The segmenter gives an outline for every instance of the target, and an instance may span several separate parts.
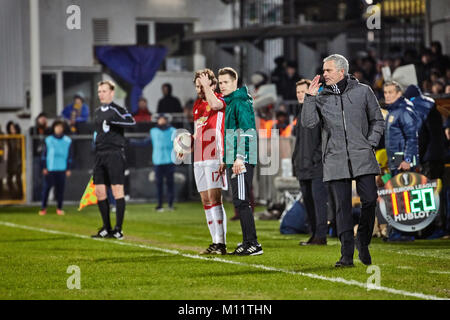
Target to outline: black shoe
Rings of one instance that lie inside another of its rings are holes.
[[[302,246],[313,245],[327,245],[327,241],[326,237],[324,238],[318,238],[312,237],[306,242],[300,242],[301,247]]]
[[[93,238],[112,238],[112,231],[105,228],[101,228],[98,232],[97,234],[90,236]]]
[[[335,267],[354,267],[353,260],[354,259],[343,257],[343,255],[337,263],[336,261]]]
[[[359,253],[358,256],[360,261],[365,265],[371,265],[371,256],[369,251],[368,246],[363,246],[360,241],[358,236],[355,240],[355,244]]]
[[[213,255],[217,254],[224,255],[226,254],[226,245],[224,244],[216,244],[212,243],[214,244],[210,244],[210,246],[206,249],[200,252],[201,255]]]
[[[245,256],[251,256],[264,254],[262,248],[260,244],[246,244],[248,245],[239,244],[238,246],[232,254],[234,255]]]
[[[123,239],[123,235],[122,230],[115,228],[111,235],[112,237],[116,239],[121,240]]]
[[[216,246],[218,244],[211,243],[213,244],[210,244],[208,248],[200,252],[199,254],[204,255],[213,254],[214,250],[215,252]]]
[[[314,236],[311,236],[306,242],[304,241],[299,242],[299,245],[309,245],[314,238]]]
[[[242,243],[238,243],[238,244],[235,250],[234,251],[229,253],[231,255],[238,255],[243,252],[244,252],[245,248],[243,244]]]
[[[218,245],[217,243],[216,250],[216,254],[226,255],[227,254],[226,245],[226,244],[219,243]]]

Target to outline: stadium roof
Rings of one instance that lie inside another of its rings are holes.
[[[184,39],[185,41],[202,40],[230,41],[231,40],[259,40],[271,38],[288,37],[294,37],[307,39],[310,38],[331,38],[341,33],[348,31],[353,28],[366,28],[362,21],[343,21],[341,22],[332,22],[298,25],[277,25],[265,26],[249,27],[241,29],[222,30],[198,32],[188,35]]]

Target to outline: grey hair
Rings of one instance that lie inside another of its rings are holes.
[[[384,83],[383,88],[390,86],[394,86],[397,92],[403,92],[402,86],[397,82],[395,81],[388,81]]]
[[[344,69],[344,75],[347,75],[349,70],[349,64],[347,59],[343,56],[339,54],[332,54],[324,59],[323,62],[332,61],[336,62],[335,63],[336,68],[339,70]]]

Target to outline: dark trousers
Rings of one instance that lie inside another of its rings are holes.
[[[55,194],[57,202],[57,208],[62,209],[64,194],[64,189],[65,185],[66,175],[65,171],[50,171],[44,178],[43,190],[42,199],[42,209],[46,209],[47,205],[49,193],[52,187],[55,187]]]
[[[169,207],[173,207],[174,197],[174,182],[175,164],[168,164],[166,165],[155,165],[154,169],[155,171],[155,175],[157,184],[157,188],[158,206],[161,207],[163,202],[164,192],[164,179],[166,180],[167,190],[167,198]]]
[[[239,213],[240,222],[243,236],[243,244],[254,245],[258,243],[257,238],[253,212],[251,205],[251,193],[254,170],[254,165],[246,164],[245,162],[246,172],[231,178],[232,174],[231,168],[227,170],[232,190],[232,194],[233,204],[235,208]]]
[[[325,184],[322,178],[315,178],[317,179],[299,180],[300,185],[303,197],[303,201],[306,209],[312,233],[312,237],[321,238],[326,238],[328,228],[327,221],[327,210],[328,192]]]
[[[343,256],[353,257],[354,245],[353,228],[354,224],[352,212],[352,179],[344,179],[342,180],[334,180],[329,182],[330,189],[336,206],[336,212],[337,230],[338,236],[341,242],[341,252]],[[357,192],[361,200],[361,212],[357,235],[362,246],[368,246],[371,240],[374,226],[376,203],[378,197],[375,179],[375,175],[364,175],[355,178],[356,184]]]

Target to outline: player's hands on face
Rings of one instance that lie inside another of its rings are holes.
[[[243,160],[239,159],[236,159],[233,165],[232,169],[233,173],[237,175],[241,173],[245,167]]]
[[[200,84],[201,84],[203,88],[210,87],[211,81],[208,76],[204,73],[203,73],[199,76],[198,80],[199,78]]]
[[[48,170],[47,169],[43,169],[42,173],[43,171],[43,175],[48,175]]]
[[[403,161],[400,163],[400,167],[399,165],[398,170],[405,171],[409,171],[411,167],[410,163],[406,162],[407,161]]]
[[[319,89],[321,85],[319,81],[320,81],[320,75],[316,75],[313,80],[312,80],[307,92],[308,94],[313,96],[317,95]]]

